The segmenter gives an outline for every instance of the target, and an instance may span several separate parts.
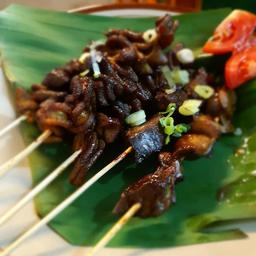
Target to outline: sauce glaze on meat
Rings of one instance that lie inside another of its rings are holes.
[[[155,172],[144,177],[124,190],[115,208],[115,213],[122,214],[135,202],[139,202],[143,205],[137,215],[143,217],[156,216],[162,213],[174,202],[175,194],[174,188],[176,183],[181,180],[180,164],[183,159],[203,156],[208,154],[216,140],[221,134],[232,130],[231,120],[234,109],[235,96],[223,86],[213,84],[211,76],[202,68],[198,68],[180,63],[176,57],[176,52],[184,47],[182,44],[173,45],[172,49],[165,49],[172,43],[178,24],[169,14],[157,19],[155,26],[155,33],[146,41],[145,33],[126,30],[111,29],[106,34],[106,43],[92,44],[85,48],[81,58],[72,60],[63,66],[56,68],[48,73],[40,84],[33,84],[30,93],[20,88],[16,89],[17,108],[20,113],[27,115],[29,122],[35,122],[41,131],[49,129],[53,132],[47,143],[61,142],[67,135],[73,137],[73,150],[82,149],[82,152],[76,161],[73,170],[70,175],[70,181],[77,186],[84,183],[87,172],[108,147],[108,144],[115,142],[122,135],[123,141],[134,148],[136,162],[140,163],[151,154],[159,154],[159,164]],[[191,99],[202,99],[202,105],[199,113],[191,117],[184,117],[175,111],[174,118],[180,122],[190,124],[191,128],[188,133],[179,138],[173,138],[169,147],[164,147],[164,141],[165,135],[159,121],[162,116],[160,112],[165,110],[170,103],[175,103],[177,108],[182,105],[184,100]],[[178,84],[172,93],[166,91],[168,83],[161,69],[164,64],[171,70],[179,68],[187,70],[189,74],[189,83],[185,86]],[[144,109],[149,120],[139,126],[130,128],[125,124],[125,118],[132,113]],[[203,99],[194,93],[194,89],[197,84],[210,85],[214,90],[214,95],[208,99]],[[93,67],[96,57],[100,72],[96,77]]]

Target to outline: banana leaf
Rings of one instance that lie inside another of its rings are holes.
[[[185,178],[176,188],[177,203],[170,208],[165,214],[156,218],[141,219],[134,217],[129,224],[110,242],[109,247],[164,247],[240,238],[245,238],[246,234],[237,229],[227,229],[222,226],[231,221],[255,218],[256,214],[256,179],[255,175],[256,163],[256,133],[253,128],[256,124],[255,116],[256,106],[256,82],[252,81],[238,90],[238,109],[234,119],[235,125],[242,129],[243,133],[238,136],[233,134],[224,136],[217,142],[210,157],[200,159],[193,161],[185,161],[183,165]],[[153,27],[155,18],[136,18],[132,19],[94,16],[49,11],[14,5],[0,12],[0,46],[4,70],[7,78],[10,83],[10,91],[19,86],[29,89],[31,84],[40,82],[45,74],[54,67],[62,65],[71,58],[79,56],[84,46],[92,40],[98,40],[104,38],[104,32],[110,28],[128,28],[140,31]],[[111,212],[121,192],[126,186],[144,175],[153,171],[156,164],[155,158],[151,158],[140,165],[135,165],[131,155],[112,170],[50,223],[50,227],[70,243],[77,245],[93,245],[113,224],[118,219]],[[221,20],[230,13],[231,9],[220,9],[193,14],[185,14],[176,18],[181,22],[175,40],[183,43],[197,52]],[[34,185],[47,175],[71,153],[70,140],[56,145],[44,145],[30,155],[29,159]],[[44,216],[70,193],[76,189],[68,183],[69,169],[46,189],[35,198],[35,208],[40,217]],[[90,173],[91,176],[116,156],[124,149],[120,142],[111,146]],[[38,136],[39,132],[35,126],[28,124],[23,124],[21,130],[24,140],[28,144]],[[223,64],[223,60],[219,58],[209,58],[198,64],[207,66],[210,62],[209,68],[217,69]],[[249,142],[241,148],[247,154],[239,155],[234,153],[246,137]]]

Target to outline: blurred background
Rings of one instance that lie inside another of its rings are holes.
[[[1,9],[13,3],[16,3],[29,5],[42,8],[60,10],[68,10],[77,8],[82,6],[91,5],[105,4],[118,3],[154,3],[156,2],[177,5],[181,2],[185,4],[189,5],[190,2],[196,2],[192,0],[171,0],[167,1],[163,0],[121,0],[123,1],[117,0],[0,0],[0,9]],[[204,9],[208,9],[225,7],[229,6],[229,7],[246,9],[255,12],[256,8],[256,0],[201,0],[201,6],[200,8]]]

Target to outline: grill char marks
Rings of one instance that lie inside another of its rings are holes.
[[[150,120],[139,126],[132,128],[129,129],[126,134],[126,137],[130,145],[132,146],[135,151],[135,158],[136,162],[140,163],[141,162],[150,155],[155,152],[159,152],[162,148],[164,144],[164,136],[159,125],[159,121],[160,117],[161,116],[157,115],[153,117]]]

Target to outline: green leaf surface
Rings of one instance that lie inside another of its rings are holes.
[[[111,242],[108,246],[121,247],[125,246],[142,247],[163,247],[207,242],[246,237],[240,230],[215,230],[211,227],[217,224],[239,219],[254,218],[256,214],[256,179],[253,174],[256,167],[256,145],[255,134],[252,129],[256,123],[255,115],[256,107],[255,80],[238,90],[239,101],[237,114],[235,116],[235,124],[243,130],[242,136],[228,135],[221,138],[216,144],[210,157],[184,162],[185,180],[178,185],[176,190],[177,202],[161,217],[144,219],[134,218],[129,223]],[[79,56],[84,46],[92,40],[98,40],[103,38],[103,33],[110,28],[129,28],[140,31],[153,27],[155,19],[151,18],[123,19],[119,18],[91,16],[48,11],[14,5],[5,10],[0,12],[0,45],[5,72],[8,79],[12,85],[30,88],[31,84],[41,81],[45,73],[55,67],[63,64],[71,58]],[[126,186],[144,175],[153,171],[156,165],[156,160],[152,157],[137,167],[133,161],[133,157],[129,156],[98,182],[50,223],[51,227],[69,242],[78,245],[93,245],[113,224],[118,219],[111,212],[121,192]],[[217,25],[230,12],[229,8],[219,10],[207,11],[196,14],[188,14],[177,17],[180,22],[175,41],[183,43],[195,51],[200,52],[201,47]],[[70,141],[56,145],[44,145],[32,153],[29,159],[32,171],[34,185],[48,174],[70,154]],[[68,182],[68,171],[35,198],[36,210],[41,217],[45,215],[75,189]],[[124,149],[119,142],[109,148],[104,156],[90,173],[93,174],[120,153]],[[27,144],[36,138],[40,132],[33,125],[23,124],[21,128],[24,139]],[[244,139],[250,135],[248,145],[243,145],[247,155],[234,156],[234,152]],[[222,65],[218,57],[200,62],[217,69]]]

